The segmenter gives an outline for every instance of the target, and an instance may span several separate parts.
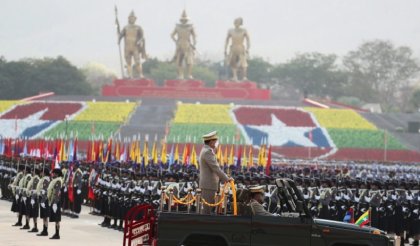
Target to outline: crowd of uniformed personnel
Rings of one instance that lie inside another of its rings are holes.
[[[59,232],[62,213],[77,219],[82,203],[89,205],[92,213],[103,216],[102,226],[123,231],[123,222],[125,215],[130,208],[140,204],[147,203],[159,208],[162,186],[172,186],[176,197],[185,197],[190,189],[195,190],[199,183],[199,171],[195,166],[178,164],[140,165],[131,162],[123,163],[61,163],[60,169],[50,170],[51,162],[42,160],[0,157],[0,179],[2,199],[12,200],[12,211],[17,214],[17,223],[13,226],[22,226],[21,230],[29,230],[32,219],[32,229],[28,232],[38,232],[38,218],[42,218],[43,230],[37,236],[48,236],[48,222],[55,222],[55,233],[52,238],[60,238]],[[371,225],[390,233],[394,233],[401,236],[406,240],[411,237],[415,240],[413,245],[418,245],[420,234],[420,190],[420,166],[411,164],[339,163],[334,162],[312,164],[289,161],[280,165],[272,166],[270,175],[265,174],[266,170],[258,166],[247,168],[233,166],[225,166],[221,169],[235,180],[237,187],[263,186],[264,197],[259,203],[271,214],[281,214],[284,205],[277,201],[274,192],[276,178],[292,178],[301,190],[309,210],[314,217],[342,221],[351,207],[355,220],[367,210],[371,209]],[[196,209],[192,205],[191,212]],[[183,210],[182,204],[178,209]]]

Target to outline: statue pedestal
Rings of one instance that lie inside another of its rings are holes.
[[[216,88],[232,88],[251,89],[258,89],[257,84],[256,82],[248,81],[243,81],[239,82],[233,81],[223,81],[219,80],[217,81],[216,82]]]
[[[249,81],[245,82],[216,81],[216,86],[212,88],[206,87],[203,81],[197,80],[166,80],[163,86],[157,86],[153,80],[149,79],[119,79],[114,81],[112,85],[106,85],[102,87],[102,96],[132,97],[172,98],[173,99],[197,99],[204,100],[219,99],[242,100],[271,100],[271,95],[270,90],[262,89],[257,89],[257,83]]]

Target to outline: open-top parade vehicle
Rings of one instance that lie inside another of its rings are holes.
[[[225,188],[213,205],[220,215],[206,215],[200,214],[201,203],[207,203],[200,196],[200,191],[196,190],[195,195],[190,191],[187,196],[181,199],[173,195],[172,188],[162,187],[160,208],[156,210],[151,205],[140,205],[130,210],[125,220],[124,245],[147,245],[170,246],[178,245],[189,246],[215,245],[220,246],[255,246],[259,245],[264,246],[276,245],[295,246],[381,246],[395,245],[394,238],[379,229],[367,226],[362,227],[353,224],[313,218],[308,210],[301,192],[293,181],[289,179],[277,179],[274,199],[278,206],[286,208],[274,216],[255,216],[248,205],[242,202],[240,196],[241,190],[236,191],[233,182],[231,184],[233,198],[229,200],[228,193]],[[173,211],[174,206],[165,206],[165,204],[180,204],[187,207],[186,212]],[[197,208],[193,213],[191,207],[194,203]]]

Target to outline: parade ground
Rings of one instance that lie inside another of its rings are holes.
[[[115,230],[101,227],[98,224],[102,222],[102,217],[98,216],[89,215],[89,207],[84,206],[79,219],[73,219],[66,216],[62,216],[60,232],[61,240],[52,240],[48,239],[53,235],[55,230],[54,223],[49,224],[49,237],[41,237],[34,235],[37,233],[28,233],[27,230],[21,230],[17,227],[12,226],[17,220],[16,214],[10,211],[11,203],[6,201],[0,200],[0,246],[38,246],[58,245],[62,246],[73,245],[122,245],[123,241],[123,233]],[[42,221],[38,219],[38,229],[42,230]],[[32,229],[33,223],[31,220],[30,225]]]

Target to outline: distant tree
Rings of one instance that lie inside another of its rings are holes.
[[[94,93],[98,95],[101,94],[101,89],[103,85],[107,84],[111,84],[113,80],[117,78],[116,74],[111,70],[104,65],[103,64],[95,63],[89,63],[81,69],[86,79],[87,83],[89,83],[92,88]]]
[[[145,76],[154,80],[159,84],[163,84],[164,80],[176,79],[177,77],[176,65],[169,62],[162,62],[160,61],[159,63],[153,66],[153,68],[150,68],[150,72],[149,73],[145,73]]]
[[[310,94],[323,97],[328,96],[336,98],[343,94],[343,88],[347,80],[347,75],[338,69],[336,64],[337,56],[332,54],[326,55],[314,52],[316,53],[306,53],[298,55],[286,63],[277,65],[273,70],[272,75],[274,77],[282,84],[286,86],[292,86],[298,89],[301,93],[306,95]]]
[[[349,52],[344,58],[343,62],[350,75],[350,81],[353,88],[359,88],[352,91],[353,95],[359,97],[368,102],[374,100],[380,102],[384,111],[389,111],[394,109],[395,105],[402,106],[398,104],[398,96],[400,89],[408,86],[410,81],[419,70],[419,67],[414,58],[412,50],[408,47],[402,46],[396,47],[389,41],[376,40],[362,44],[357,50]]]
[[[248,62],[248,79],[251,81],[266,83],[271,81],[271,72],[274,66],[267,61],[260,57],[256,57],[251,59]]]
[[[67,95],[71,94],[84,95],[92,93],[92,88],[86,81],[86,79],[82,72],[63,57],[56,57],[58,58],[28,59],[8,62],[3,59],[0,63],[0,96],[5,99],[17,99],[37,94],[40,92],[52,91],[60,95]]]
[[[417,89],[413,94],[411,98],[411,102],[417,111],[420,110],[420,89]]]

